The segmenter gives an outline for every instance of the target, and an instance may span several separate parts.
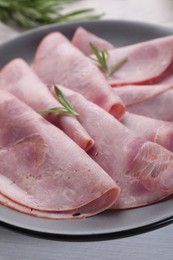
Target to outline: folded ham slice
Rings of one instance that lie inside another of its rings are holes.
[[[125,126],[133,131],[147,140],[157,143],[164,147],[172,152],[173,152],[173,123],[165,121],[159,120],[158,120],[151,118],[126,112],[124,116],[121,121]]]
[[[126,106],[128,106],[140,103],[158,95],[173,87],[173,83],[169,85],[167,84],[163,84],[145,85],[125,85],[127,86],[113,88],[113,90],[115,93],[115,94],[120,96]]]
[[[43,217],[54,218],[80,218],[93,215],[104,210],[112,205],[112,203],[116,200],[119,193],[119,188],[115,183],[86,153],[66,135],[62,131],[51,124],[25,104],[6,91],[1,90],[0,93],[0,185],[0,202],[5,205],[29,214]]]
[[[166,37],[158,38],[150,41],[139,43],[132,45],[114,49],[109,51],[109,55],[108,64],[110,66],[114,64],[119,60],[125,57],[128,58],[127,62],[122,65],[112,76],[112,77],[108,79],[109,83],[113,86],[125,85],[134,84],[145,84],[157,82],[164,76],[168,68],[172,65],[173,59],[173,47],[172,49],[173,41],[173,36],[168,36]]]
[[[72,39],[72,43],[85,54],[89,55],[93,54],[91,49],[90,47],[90,43],[94,44],[97,48],[100,51],[104,49],[105,49],[109,50],[114,48],[114,46],[109,42],[88,31],[84,28],[82,27],[78,27],[74,34]]]
[[[124,126],[117,120],[98,106],[88,101],[82,96],[64,88],[63,90],[75,108],[80,111],[79,120],[96,142],[95,143],[88,153],[117,183],[121,189],[120,195],[116,203],[111,207],[115,209],[122,208],[131,208],[154,203],[168,196],[173,193],[173,154],[159,145],[145,140],[146,139],[141,138]]]
[[[0,75],[0,89],[4,89],[7,90],[23,101],[30,106],[35,110],[48,109],[53,107],[62,106],[57,99],[54,98],[50,93],[47,88],[24,60],[20,59],[15,59],[9,63],[1,70]],[[72,116],[47,113],[44,113],[43,116],[49,121],[59,127],[83,149],[87,150],[91,148],[93,144],[93,140],[92,139],[78,121],[76,117]]]
[[[34,60],[33,67],[34,70],[45,84],[49,87],[54,84],[60,84],[66,87],[76,91],[82,94],[89,100],[97,104],[102,107],[107,111],[108,111],[116,117],[121,118],[125,111],[124,105],[118,96],[114,95],[111,88],[97,67],[79,50],[64,36],[58,32],[53,32],[55,33],[48,34],[42,41],[38,47]]]
[[[128,106],[127,109],[129,112],[137,114],[142,115],[160,120],[166,121],[173,122],[173,90],[171,89],[170,89],[156,96],[151,97],[151,98],[139,103],[132,105]]]
[[[157,119],[160,120],[173,122],[173,112],[172,114],[173,109],[173,76],[170,76],[165,79],[160,82],[160,83],[152,85],[128,85],[126,86],[113,88],[115,94],[120,96],[126,106],[126,107],[129,112]]]

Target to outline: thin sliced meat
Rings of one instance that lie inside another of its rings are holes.
[[[141,136],[147,140],[157,143],[164,147],[172,152],[173,152],[173,123],[165,121],[159,120],[158,120],[151,118],[126,112],[124,116],[121,121],[125,126],[136,133],[136,134]]]
[[[168,36],[132,45],[114,49],[109,51],[109,55],[108,64],[110,66],[114,64],[118,61],[125,57],[128,58],[127,62],[122,65],[108,80],[111,86],[115,86],[135,84],[150,84],[159,81],[166,73],[168,68],[172,65],[173,59],[173,47],[172,49],[173,41],[173,36]]]
[[[88,153],[117,183],[121,189],[120,195],[116,203],[111,207],[115,209],[122,208],[129,208],[142,206],[157,202],[173,193],[173,154],[158,144],[146,141],[124,126],[117,120],[98,106],[88,101],[80,95],[69,90],[62,88],[65,93],[75,108],[80,111],[79,118],[80,122],[84,126],[95,141],[95,143]]]
[[[90,43],[94,44],[97,48],[100,51],[104,49],[105,49],[109,50],[114,48],[114,46],[109,42],[105,40],[90,32],[84,28],[82,27],[78,27],[74,34],[74,35],[72,39],[72,43],[85,54],[89,55],[93,54],[91,49],[90,47]]]
[[[132,113],[142,115],[160,120],[173,122],[173,112],[172,114],[173,108],[173,77],[172,75],[167,77],[159,83],[158,84],[148,85],[128,85],[126,86],[113,88],[114,91],[117,96],[118,94],[126,106],[127,110]]]
[[[173,89],[170,89],[158,95],[152,97],[139,103],[137,103],[133,105],[127,106],[127,110],[132,113],[140,115],[145,115],[143,116],[154,118],[160,120],[166,121],[173,122]]]
[[[89,100],[97,104],[102,107],[107,111],[108,111],[116,117],[121,118],[125,111],[124,105],[118,96],[114,95],[112,89],[106,81],[104,77],[100,72],[98,68],[92,63],[90,59],[84,56],[82,52],[75,47],[65,36],[58,32],[53,32],[55,33],[48,34],[42,41],[38,47],[34,60],[33,67],[34,70],[45,84],[50,87],[54,84],[60,84],[66,87],[76,91],[82,94]]]
[[[53,97],[50,93],[47,88],[24,60],[20,59],[15,59],[9,63],[1,70],[0,75],[0,89],[4,89],[7,90],[23,101],[30,106],[35,110],[48,109],[54,107],[62,107],[58,100]],[[86,150],[90,149],[94,143],[92,139],[78,121],[76,117],[72,116],[47,113],[44,113],[43,116],[49,121],[59,127],[83,149]]]
[[[100,213],[100,210],[101,206],[103,211],[104,209],[106,204],[109,205],[111,200],[116,196],[116,191],[112,189],[113,190],[109,190],[106,194],[104,194],[95,200],[86,205],[79,208],[74,211],[64,211],[60,213],[61,212],[53,211],[38,210],[31,208],[29,208],[23,205],[19,204],[0,194],[0,201],[4,206],[9,207],[15,210],[17,210],[23,213],[34,216],[39,217],[51,219],[74,219],[88,217],[97,213]],[[71,218],[70,216],[71,213]]]
[[[173,76],[171,76],[157,84],[149,85],[125,85],[127,86],[113,88],[114,93],[120,97],[126,106],[133,105],[144,101],[162,93],[167,90],[173,88]]]
[[[5,205],[30,214],[52,218],[80,218],[93,215],[106,209],[116,200],[119,193],[119,188],[115,183],[85,152],[66,135],[62,131],[51,124],[25,104],[16,98],[8,92],[0,90],[0,95],[0,189],[0,202]]]

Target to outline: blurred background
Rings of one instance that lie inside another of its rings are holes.
[[[105,15],[101,18],[104,19],[116,19],[131,20],[144,21],[157,24],[161,24],[165,23],[168,24],[172,23],[173,26],[173,1],[171,0],[143,0],[145,1],[139,0],[82,0],[84,1],[80,1],[80,7],[82,8],[86,8],[90,7],[94,8],[97,12],[103,13],[104,11]],[[79,1],[78,3],[74,3],[70,5],[68,10],[73,10],[77,8],[79,4]]]
[[[140,21],[167,26],[173,26],[173,0],[144,0],[146,1],[138,0],[92,0],[12,0],[0,0],[0,44],[16,36],[20,33],[31,28],[54,22],[68,22],[76,20],[106,19],[118,19],[127,20]]]

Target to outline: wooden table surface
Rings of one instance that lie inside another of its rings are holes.
[[[173,260],[173,224],[157,229],[157,230],[142,234],[125,238],[104,241],[90,242],[71,242],[56,240],[51,240],[39,237],[40,238],[33,237],[23,233],[19,233],[11,229],[0,226],[0,260],[30,260],[58,260],[77,259],[87,260],[91,259],[98,260],[127,260],[135,260],[139,259],[146,260],[163,260]],[[68,10],[72,10],[78,8],[94,7],[99,12],[106,12],[104,19],[121,19],[137,21],[142,21],[157,24],[164,26],[173,26],[173,0],[147,0],[143,1],[135,0],[84,0],[67,8]],[[0,43],[2,43],[21,34],[21,32],[0,23]]]

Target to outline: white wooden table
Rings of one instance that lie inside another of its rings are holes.
[[[70,259],[79,260],[79,259],[86,260],[92,259],[97,260],[137,260],[141,259],[144,260],[163,260],[173,260],[173,223],[167,226],[141,235],[120,239],[96,242],[66,242],[41,238],[32,237],[25,234],[17,233],[16,231],[0,226],[0,260],[45,260],[66,260]],[[141,21],[168,26],[173,26],[173,0],[112,0],[85,0],[73,5],[67,9],[72,10],[78,8],[94,7],[99,12],[106,12],[104,19],[121,19]],[[22,33],[2,24],[0,24],[0,44]]]

